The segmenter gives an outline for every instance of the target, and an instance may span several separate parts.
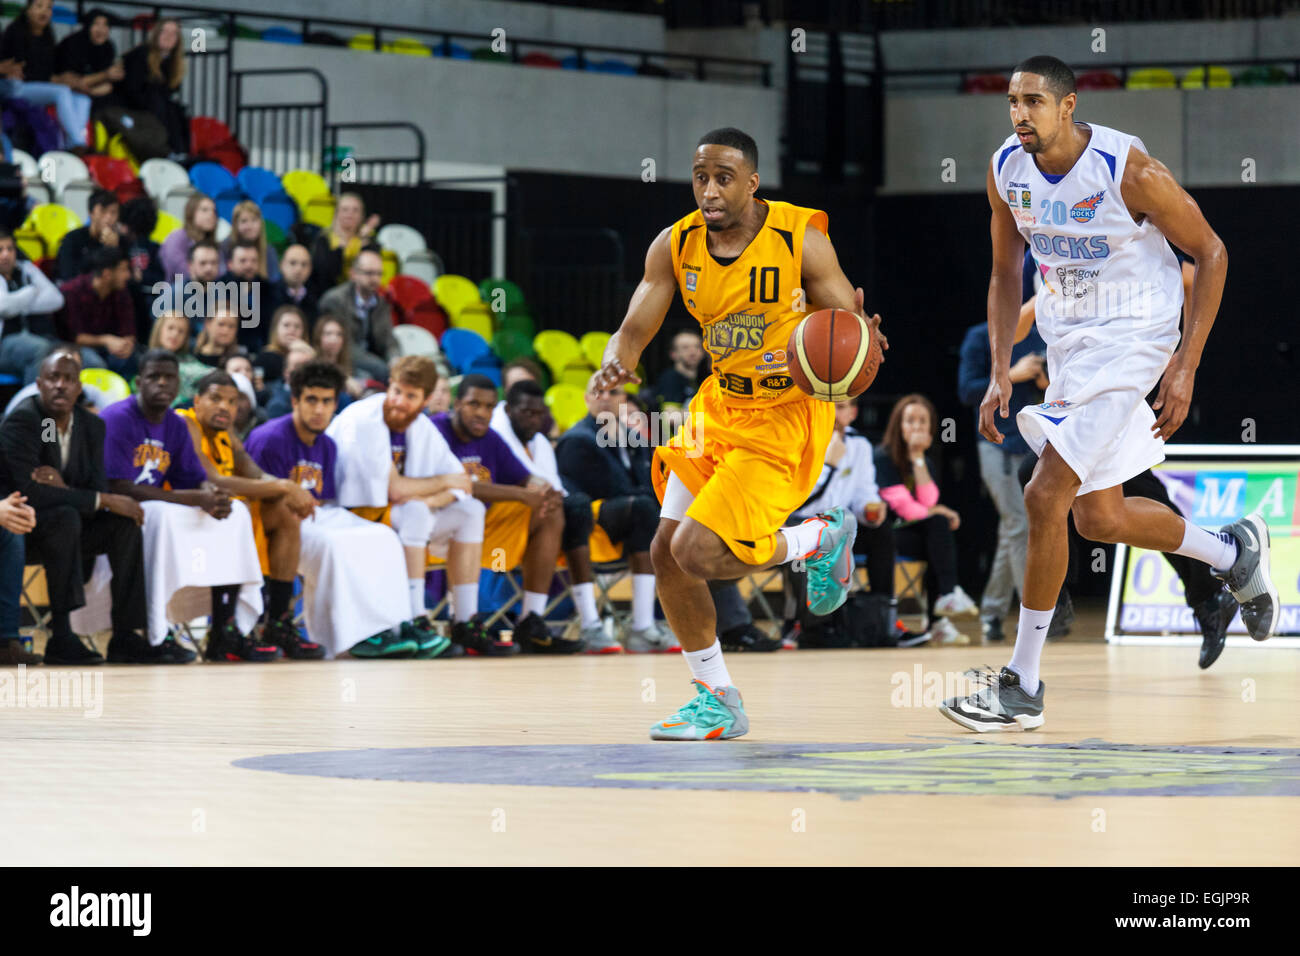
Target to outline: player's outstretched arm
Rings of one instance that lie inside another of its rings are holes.
[[[671,227],[664,229],[651,244],[647,252],[643,277],[633,294],[624,321],[608,342],[596,380],[597,388],[611,388],[626,381],[641,382],[634,373],[643,351],[660,328],[677,290],[670,249],[671,231]]]
[[[878,330],[882,319],[878,314],[867,316],[864,310],[864,294],[861,288],[854,288],[841,269],[833,245],[827,236],[815,228],[807,228],[803,239],[801,271],[805,297],[804,310],[810,312],[833,308],[854,312],[863,318],[871,328],[871,334],[878,337],[883,351],[889,348],[888,339]]]
[[[1151,429],[1167,441],[1184,421],[1190,408],[1195,373],[1221,301],[1227,266],[1226,247],[1205,219],[1194,199],[1180,186],[1164,164],[1135,148],[1131,148],[1121,187],[1124,202],[1134,217],[1145,216],[1165,237],[1195,259],[1191,299],[1185,310],[1182,338],[1162,378],[1157,399],[1152,408],[1160,414]]]
[[[986,184],[991,210],[992,268],[987,299],[987,310],[991,359],[991,371],[988,389],[980,406],[979,427],[982,436],[1000,445],[1003,437],[994,424],[995,411],[1003,418],[1009,417],[1009,403],[1011,395],[1010,359],[1021,316],[1021,276],[1023,267],[1024,241],[1007,206],[998,193],[991,163]]]

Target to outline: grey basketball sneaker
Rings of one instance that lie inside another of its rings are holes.
[[[599,623],[579,630],[577,639],[584,643],[583,653],[596,655],[615,654],[622,653],[624,649],[616,640],[607,633],[603,623]]]
[[[1231,535],[1238,542],[1238,557],[1232,566],[1223,574],[1214,569],[1215,576],[1224,581],[1232,595],[1240,605],[1242,621],[1251,637],[1258,642],[1268,639],[1276,628],[1280,611],[1278,593],[1270,578],[1270,533],[1263,518],[1258,511],[1222,528],[1221,532]]]
[[[965,676],[982,689],[965,698],[953,698],[943,702],[938,709],[944,716],[970,730],[981,733],[1011,730],[1031,731],[1043,726],[1045,684],[1041,680],[1036,696],[1029,696],[1021,686],[1019,675],[1004,666],[999,673],[989,669],[967,671]]]
[[[668,628],[656,621],[646,628],[638,630],[628,626],[624,628],[624,647],[628,653],[669,653],[680,652],[682,649],[678,641]]]

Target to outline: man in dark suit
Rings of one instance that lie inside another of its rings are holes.
[[[394,334],[391,307],[379,291],[382,280],[382,259],[378,251],[364,250],[357,254],[352,267],[350,280],[329,290],[320,298],[319,315],[332,315],[344,321],[352,332],[352,359],[354,367],[379,381],[388,382],[388,364],[400,354]]]
[[[651,483],[651,441],[624,412],[629,407],[623,386],[597,390],[594,377],[585,394],[589,413],[561,436],[556,447],[557,467],[566,490],[602,502],[595,521],[615,544],[622,544],[632,573],[633,587],[632,621],[623,641],[628,652],[665,651],[678,642],[654,621],[655,578],[649,551],[659,520],[659,504]]]
[[[107,491],[103,461],[105,426],[97,416],[78,405],[81,366],[75,351],[57,348],[43,360],[37,379],[38,394],[23,401],[0,424],[0,492],[19,491],[35,511],[37,523],[26,539],[27,560],[44,564],[52,616],[51,635],[45,649],[46,664],[86,665],[102,663],[104,658],[73,634],[69,613],[86,604],[84,586],[97,554],[107,554],[112,570],[112,635],[107,654],[111,662],[162,662],[141,633],[147,623],[141,524],[144,515],[137,501]]]

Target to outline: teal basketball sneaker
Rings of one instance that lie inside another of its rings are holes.
[[[655,740],[703,740],[728,739],[741,736],[748,732],[749,726],[740,692],[734,687],[711,689],[699,680],[691,682],[699,689],[696,697],[671,716],[653,726],[649,735]]]
[[[807,520],[811,522],[822,522],[825,526],[815,549],[803,557],[807,571],[807,606],[813,614],[820,616],[829,614],[843,605],[847,596],[854,568],[852,549],[857,530],[857,523],[853,514],[836,507]]]

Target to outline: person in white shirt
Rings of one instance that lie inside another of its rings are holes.
[[[45,276],[35,264],[29,261],[19,261],[15,240],[7,230],[0,229],[0,320],[3,324],[3,331],[0,335],[0,373],[21,378],[25,384],[34,383],[42,360],[55,341],[32,326],[63,307],[64,297],[55,284]],[[52,320],[45,325],[52,337],[54,330]]]

